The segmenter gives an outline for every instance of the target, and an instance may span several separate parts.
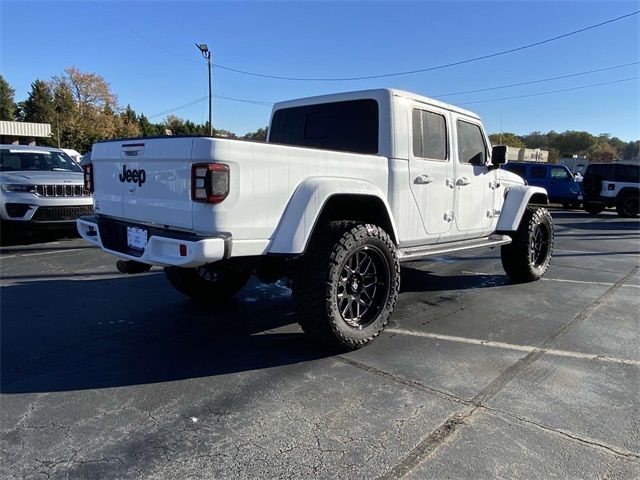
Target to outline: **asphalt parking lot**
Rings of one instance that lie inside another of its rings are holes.
[[[294,321],[287,287],[252,283],[232,301],[220,307],[197,305],[172,290],[159,268],[139,276],[124,276],[115,271],[114,259],[74,238],[1,247],[1,376],[2,478],[437,478],[555,478],[640,479],[640,219],[623,219],[611,212],[592,217],[583,212],[555,210],[556,248],[550,269],[542,282],[514,285],[507,283],[495,249],[405,265],[401,296],[389,328],[370,347],[338,356],[309,344]]]

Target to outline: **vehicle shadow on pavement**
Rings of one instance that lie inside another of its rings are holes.
[[[0,247],[14,247],[46,243],[62,239],[73,238],[79,238],[79,235],[74,227],[36,231],[27,230],[20,232],[8,231],[4,231],[4,225],[0,234]],[[8,252],[4,249],[4,253]]]
[[[221,305],[202,305],[185,299],[170,288],[162,275],[152,275],[75,282],[70,280],[31,282],[4,287],[1,320],[2,335],[0,340],[1,370],[0,391],[6,394],[69,391],[138,385],[220,375],[301,363],[334,355],[310,342],[298,328],[292,327],[284,333],[268,331],[294,323],[295,317],[291,311],[290,294],[282,287],[261,287],[250,285],[239,297]],[[67,302],[60,302],[61,291],[67,293]],[[154,292],[153,297],[144,293]],[[50,306],[46,299],[53,299]]]
[[[447,291],[464,290],[493,287],[510,284],[508,277],[504,274],[489,274],[445,275],[443,276],[435,274],[427,270],[423,270],[416,267],[411,267],[403,266],[401,272],[401,292],[424,292]]]

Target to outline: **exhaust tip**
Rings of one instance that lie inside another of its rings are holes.
[[[119,272],[125,274],[129,274],[146,273],[151,269],[151,265],[144,263],[131,260],[118,260],[116,263],[116,267]]]

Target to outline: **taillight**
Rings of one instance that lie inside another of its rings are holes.
[[[93,169],[92,164],[87,164],[82,167],[84,172],[84,188],[90,193],[94,192]]]
[[[220,163],[205,163],[203,164],[196,164],[192,165],[192,182],[191,189],[193,201],[207,203],[220,203],[229,195],[229,183],[230,169],[228,165]]]

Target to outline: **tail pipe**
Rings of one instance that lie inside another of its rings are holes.
[[[146,273],[151,269],[151,265],[145,263],[139,262],[132,260],[118,260],[116,263],[116,267],[119,272],[127,274],[133,274]]]

